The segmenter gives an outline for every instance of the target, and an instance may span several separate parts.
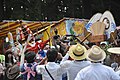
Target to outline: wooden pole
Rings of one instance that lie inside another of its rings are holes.
[[[118,45],[116,40],[115,39],[115,38],[112,33],[111,35],[114,41],[115,45]]]
[[[87,35],[81,42],[82,43],[93,33],[90,33],[88,34]]]

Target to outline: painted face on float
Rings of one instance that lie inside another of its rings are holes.
[[[102,22],[104,22],[106,25],[105,29],[107,29],[105,30],[109,29],[110,25],[110,20],[109,22],[108,18],[105,17]]]

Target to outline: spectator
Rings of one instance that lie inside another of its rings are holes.
[[[16,79],[16,78],[19,74],[20,70],[19,72],[19,67],[15,62],[14,63],[15,59],[13,54],[15,53],[11,50],[13,49],[8,49],[5,54],[5,64],[6,68],[5,72],[6,70],[5,76],[5,80],[12,80]]]
[[[34,52],[30,51],[26,53],[25,56],[26,63],[22,64],[20,67],[21,72],[21,76],[22,80],[35,80],[36,73],[36,69],[37,63],[34,62],[36,54]]]
[[[118,67],[120,66],[120,47],[115,47],[107,49],[108,52],[111,53],[110,58],[112,62],[113,60],[113,63],[111,65],[115,63],[117,63]],[[117,67],[115,70],[117,71]]]
[[[5,62],[6,68],[7,68],[13,65],[14,63],[13,57],[13,53],[11,49],[8,49],[5,54]]]
[[[120,80],[120,78],[114,71],[111,67],[106,66],[101,63],[106,57],[106,53],[99,47],[95,45],[93,46],[92,47],[92,48],[87,51],[86,50],[87,57],[85,57],[93,63],[89,66],[83,69],[78,73],[76,78],[74,79],[77,80]]]
[[[113,67],[117,74],[119,74],[120,77],[120,47],[112,47],[114,48],[110,48],[106,51],[110,52],[112,56],[112,60],[114,60],[114,63],[110,64],[113,65]],[[116,64],[115,65],[115,63],[116,63]],[[112,67],[112,66],[111,65],[111,67]]]
[[[43,78],[43,80],[62,80],[62,75],[65,71],[65,69],[60,66],[60,65],[54,62],[57,60],[58,52],[57,50],[52,48],[53,49],[48,50],[46,56],[47,54],[47,57],[43,59],[47,59],[47,63],[44,65],[38,65],[36,69],[37,73],[42,74]]]
[[[86,61],[86,55],[85,51],[86,53],[86,48],[80,44],[76,44],[78,45],[72,45],[69,50],[69,51],[62,60],[61,65],[65,67],[64,68],[66,67],[67,69],[68,80],[74,80],[78,72],[82,69],[90,65],[90,61]],[[67,59],[70,57],[69,56],[73,59],[72,61]]]
[[[1,59],[0,61],[0,79],[3,80],[4,74],[4,69]]]

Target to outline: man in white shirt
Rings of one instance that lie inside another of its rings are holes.
[[[104,65],[99,62],[102,62],[106,57],[106,53],[99,47],[95,45],[93,46],[92,47],[92,48],[87,51],[86,50],[87,55],[86,58],[92,62],[93,62],[91,65],[81,70],[77,75],[75,79],[76,80],[120,80],[120,77],[116,74],[112,68]]]
[[[62,65],[60,66],[67,69],[67,74],[68,80],[74,80],[78,72],[82,69],[90,65],[91,63],[92,62],[88,61],[85,60],[86,56],[85,51],[86,53],[86,48],[80,44],[76,44],[78,45],[72,45],[69,50],[69,51],[65,56],[64,58],[63,56],[63,58],[60,65]],[[74,60],[68,60],[69,56]]]
[[[120,47],[111,47],[113,48],[109,48],[107,51],[111,53],[111,54],[114,59],[114,63],[111,64],[114,64],[116,63],[118,65],[115,66],[116,70],[115,68],[116,73],[120,76]]]
[[[119,69],[116,73],[120,76],[120,71]]]
[[[43,80],[62,80],[62,75],[64,73],[67,71],[59,65],[59,64],[55,63],[56,60],[58,55],[58,51],[56,49],[51,49],[47,51],[46,55],[47,55],[47,64],[44,65],[39,65],[36,67],[36,70],[38,74],[40,73],[40,74],[42,74],[42,78],[43,78]],[[45,68],[46,65],[46,68]],[[46,70],[46,69],[48,69]],[[53,76],[51,77],[51,76]],[[48,71],[47,71],[48,70]],[[52,78],[53,78],[53,79]]]

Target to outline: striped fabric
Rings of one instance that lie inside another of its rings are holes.
[[[6,21],[4,22],[0,22],[0,38],[5,37],[6,37],[8,32],[11,32],[13,35],[14,40],[16,37],[16,29],[20,27],[20,23],[11,21]],[[35,21],[29,22],[24,22],[23,20],[22,24],[25,24],[28,28],[29,26],[29,28],[31,31],[36,32],[38,27],[38,29],[39,29],[43,27],[44,25],[44,27],[50,25],[50,22],[39,22]],[[42,24],[42,25],[41,26],[41,24]]]
[[[26,26],[19,27],[18,29],[20,33],[20,40],[27,40],[27,38],[29,34],[32,35],[33,39],[34,40],[35,40],[34,36],[32,32],[29,28],[29,27],[25,25]]]

